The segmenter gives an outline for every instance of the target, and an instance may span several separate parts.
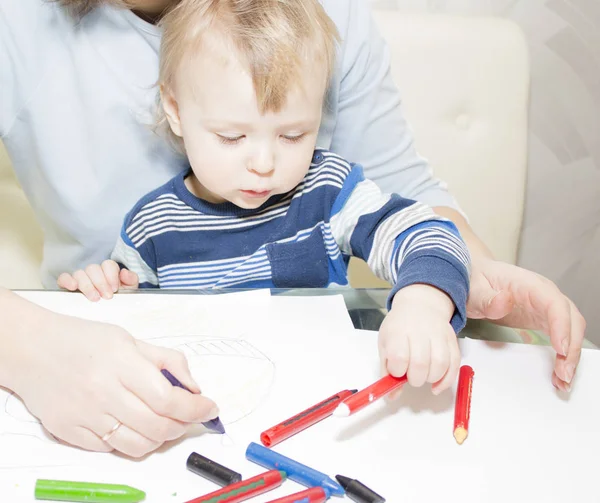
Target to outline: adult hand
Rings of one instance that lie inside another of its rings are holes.
[[[27,334],[27,341],[19,347],[11,371],[10,387],[22,398],[28,408],[54,436],[70,444],[94,451],[107,451],[116,450],[133,457],[140,457],[156,449],[165,442],[182,436],[191,425],[209,420],[219,415],[215,403],[202,396],[188,369],[185,357],[177,351],[158,347],[136,340],[121,327],[79,319],[41,310],[44,314],[39,319],[39,332]],[[194,393],[173,386],[159,371],[166,368]]]
[[[549,335],[552,346],[557,353],[552,381],[556,388],[566,391],[570,391],[572,381],[580,358],[586,325],[584,318],[570,299],[563,294],[554,283],[538,274],[522,268],[486,257],[481,257],[473,261],[470,295],[467,306],[467,316],[476,319],[486,319],[503,326],[526,329],[540,330]]]

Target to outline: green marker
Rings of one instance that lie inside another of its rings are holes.
[[[121,485],[81,482],[40,479],[37,479],[35,489],[35,498],[41,500],[94,503],[136,503],[145,499],[145,492],[125,485]]]

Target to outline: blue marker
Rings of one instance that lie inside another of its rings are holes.
[[[211,430],[221,434],[225,434],[225,430],[224,426],[218,417],[213,419],[202,423],[205,427]],[[166,369],[162,369],[161,372],[169,381],[172,385],[178,387],[187,391],[192,392],[185,386],[174,376]]]
[[[249,460],[269,469],[281,470],[287,473],[288,478],[308,487],[312,487],[319,486],[329,491],[332,495],[343,496],[345,492],[342,486],[325,474],[284,456],[274,451],[256,443],[251,442],[246,451],[246,456]]]

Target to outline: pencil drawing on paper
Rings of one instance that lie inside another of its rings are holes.
[[[51,467],[71,465],[76,465],[81,455],[81,451],[69,447],[57,441],[26,408],[18,396],[11,392],[5,391],[0,391],[0,402],[2,406],[0,410],[0,471],[5,469]]]
[[[274,382],[275,366],[271,359],[244,338],[218,338],[196,335],[145,339],[149,342],[181,351],[186,355],[191,373],[205,395],[215,400],[220,408],[220,417],[224,424],[230,424],[240,420],[249,415],[258,408],[268,395]],[[90,454],[61,444],[45,430],[37,419],[27,409],[19,398],[12,393],[0,390],[0,434],[0,469],[39,466],[54,466],[75,465],[81,462],[82,457]]]
[[[203,393],[218,402],[220,410],[220,417],[224,424],[230,424],[244,418],[256,410],[268,395],[273,384],[275,373],[275,365],[267,356],[245,339],[207,338],[200,341],[186,343],[177,347],[186,355],[192,375],[200,385]]]

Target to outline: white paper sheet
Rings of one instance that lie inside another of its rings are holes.
[[[461,345],[465,361],[475,370],[469,439],[459,447],[452,436],[454,395],[450,391],[436,398],[425,389],[405,391],[400,401],[391,405],[382,400],[350,418],[330,418],[279,445],[274,449],[333,476],[338,473],[360,479],[392,502],[416,501],[473,502],[599,502],[595,480],[598,470],[595,460],[600,449],[600,404],[597,388],[600,378],[600,351],[585,350],[570,397],[556,392],[550,382],[553,355],[550,348],[463,340]],[[365,387],[378,377],[376,333],[350,330],[345,323],[337,329],[324,318],[320,328],[312,316],[283,319],[272,312],[279,299],[271,298],[261,322],[247,325],[244,333],[230,337],[240,346],[222,356],[217,356],[226,336],[221,333],[214,344],[183,337],[195,353],[190,358],[220,359],[220,364],[201,362],[197,368],[210,368],[216,384],[230,378],[228,386],[216,390],[236,394],[241,389],[255,389],[260,403],[251,408],[226,427],[234,445],[225,445],[220,435],[202,433],[167,446],[140,462],[109,454],[88,453],[51,443],[14,397],[0,417],[0,432],[16,430],[21,434],[0,435],[0,501],[20,503],[33,502],[33,484],[37,477],[125,483],[147,491],[147,503],[179,503],[217,489],[215,485],[185,470],[185,461],[190,452],[197,451],[250,477],[264,470],[243,458],[249,441],[258,441],[260,432],[340,390]],[[296,483],[288,481],[279,490],[251,500],[260,503],[301,489]],[[261,364],[253,370],[239,364],[238,358],[272,362],[272,376]],[[306,300],[298,299],[298,312],[307,307]],[[0,404],[10,397],[0,394]],[[283,302],[294,304],[293,297]]]
[[[265,310],[269,308],[270,296],[269,290],[258,290],[223,294],[205,294],[129,293],[116,295],[110,300],[91,302],[79,293],[36,291],[26,291],[16,292],[21,296],[46,308],[62,314],[72,315],[92,320],[109,322],[123,327],[136,337],[145,340],[162,336],[170,337],[188,335],[224,336],[228,337],[237,336],[245,332],[247,326],[264,316]]]
[[[325,332],[329,331],[333,334],[342,333],[347,330],[353,330],[353,325],[349,315],[342,295],[313,296],[272,296],[270,304],[269,322],[275,326],[283,326],[293,331],[297,325],[303,330],[317,330]]]

